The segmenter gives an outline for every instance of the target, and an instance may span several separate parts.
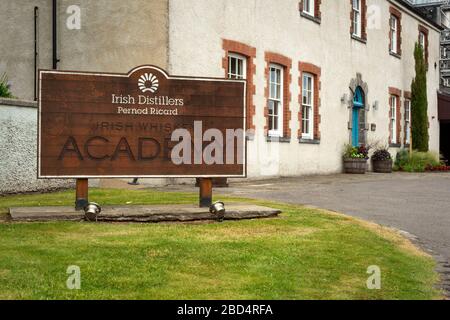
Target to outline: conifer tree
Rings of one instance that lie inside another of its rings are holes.
[[[418,43],[416,43],[414,52],[415,62],[415,67],[416,75],[412,82],[411,89],[411,125],[412,147],[415,150],[423,152],[427,152],[429,148],[428,117],[427,85],[426,80],[426,68],[423,49]]]

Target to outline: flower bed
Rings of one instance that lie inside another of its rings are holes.
[[[445,172],[450,171],[450,166],[444,165],[439,165],[435,166],[431,165],[428,165],[425,170],[428,172]]]

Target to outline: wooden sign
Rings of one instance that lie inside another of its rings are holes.
[[[246,81],[205,78],[194,78],[170,76],[160,68],[152,66],[140,66],[125,74],[111,74],[39,70],[39,115],[38,178],[157,177],[246,177],[245,105]]]

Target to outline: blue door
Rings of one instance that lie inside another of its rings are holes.
[[[360,136],[359,138],[360,126],[360,112],[364,106],[364,101],[363,92],[362,90],[359,86],[355,91],[354,97],[353,99],[352,120],[352,145],[356,147],[359,146]]]

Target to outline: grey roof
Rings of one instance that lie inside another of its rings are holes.
[[[442,30],[445,28],[444,27],[437,23],[432,19],[431,19],[427,16],[421,11],[418,8],[422,6],[439,6],[445,4],[449,3],[448,2],[447,0],[394,0],[397,2],[406,7],[407,9],[416,14],[438,29]]]

